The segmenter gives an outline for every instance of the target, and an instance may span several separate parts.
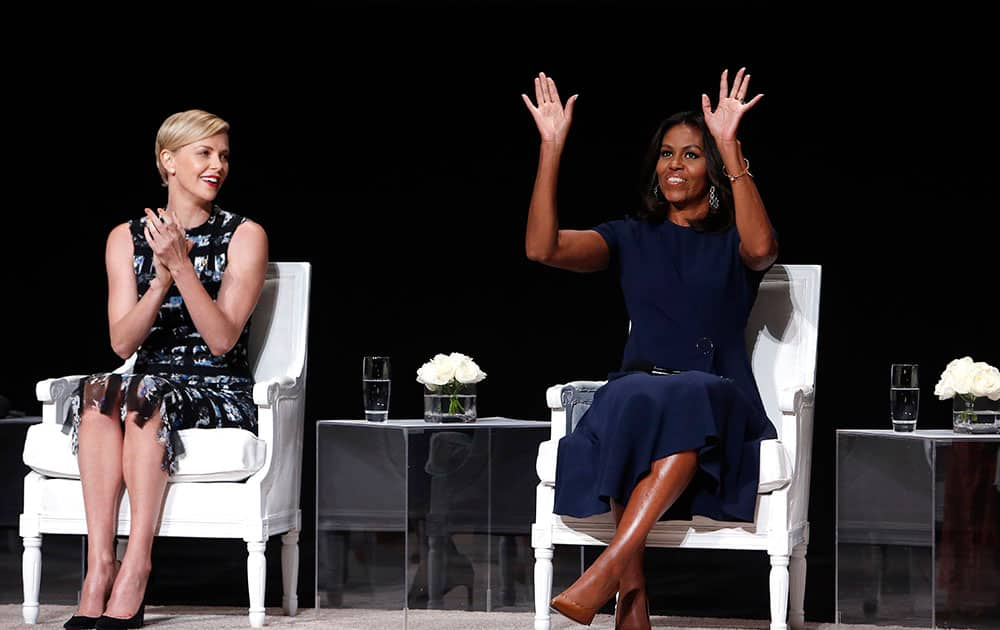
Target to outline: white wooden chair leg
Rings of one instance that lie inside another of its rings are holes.
[[[39,601],[41,566],[41,536],[23,536],[22,576],[24,600],[22,606],[22,614],[25,624],[36,624],[39,612]]]
[[[258,628],[264,626],[265,614],[264,599],[265,591],[266,573],[265,542],[247,542],[248,551],[247,570],[249,597],[249,621],[251,627]]]
[[[299,550],[298,545],[299,531],[294,528],[282,536],[282,553],[281,557],[282,565],[283,593],[282,603],[285,614],[289,616],[296,616],[298,607],[297,589],[299,566]]]
[[[789,568],[790,584],[788,623],[793,630],[801,630],[805,627],[804,616],[804,598],[807,567],[806,560],[807,544],[803,543],[793,548],[791,555]]]
[[[770,554],[771,565],[769,585],[771,619],[770,630],[787,630],[787,624],[789,576],[788,568],[789,564],[789,556],[785,554]]]
[[[116,560],[122,562],[127,551],[128,539],[127,537],[117,537],[115,550]]]
[[[551,599],[553,571],[552,559],[554,554],[554,548],[551,546],[535,548],[534,585],[535,612],[534,623],[534,630],[551,630],[551,618],[549,606]]]

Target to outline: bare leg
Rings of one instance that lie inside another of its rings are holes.
[[[167,484],[168,473],[162,469],[165,446],[157,441],[157,435],[161,425],[161,419],[157,410],[141,428],[135,422],[135,413],[130,413],[125,422],[125,435],[122,459],[125,485],[128,490],[130,505],[131,527],[127,549],[105,612],[107,616],[125,619],[135,615],[143,601],[151,565],[151,550]]]
[[[645,537],[643,537],[643,544],[628,562],[619,582],[618,597],[615,609],[615,630],[651,630],[651,624],[648,612],[648,600],[643,565],[643,559],[645,547]],[[615,518],[616,528],[620,525],[624,510],[624,506],[611,499],[611,506]]]
[[[657,460],[652,464],[650,473],[637,484],[624,510],[615,534],[607,547],[576,582],[551,601],[551,605],[562,614],[584,625],[589,625],[597,611],[611,598],[618,589],[620,581],[635,554],[643,549],[648,533],[660,517],[681,494],[693,478],[697,465],[697,454],[693,451],[685,451]]]
[[[82,589],[78,614],[95,618],[103,613],[115,576],[115,539],[117,531],[117,519],[123,485],[123,478],[121,454],[123,439],[120,419],[116,416],[118,407],[115,403],[111,415],[103,415],[97,408],[87,407],[81,417],[78,433],[78,459],[87,526],[87,570]],[[84,393],[84,401],[95,400],[94,386],[88,385]]]

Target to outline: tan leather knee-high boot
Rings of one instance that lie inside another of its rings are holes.
[[[646,537],[652,527],[689,484],[696,472],[697,456],[693,450],[677,453],[653,462],[650,473],[637,484],[623,512],[615,534],[607,547],[576,582],[550,602],[553,609],[581,624],[590,625],[596,613],[615,593],[630,561],[643,549]]]

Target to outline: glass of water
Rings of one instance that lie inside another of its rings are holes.
[[[918,364],[896,363],[891,365],[890,384],[890,413],[893,429],[899,432],[910,432],[915,430],[919,407],[919,395]]]
[[[387,420],[390,397],[390,356],[364,356],[362,380],[364,413],[367,421],[381,422]]]

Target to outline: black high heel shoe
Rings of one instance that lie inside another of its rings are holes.
[[[74,615],[62,626],[67,630],[80,630],[95,629],[99,618],[81,615]]]
[[[137,612],[132,617],[125,619],[103,615],[98,619],[95,627],[97,630],[126,629],[142,628],[144,624],[144,614],[145,604],[143,600]]]
[[[99,617],[95,617],[80,615],[74,615],[63,626],[65,630],[88,630],[96,628]],[[120,562],[115,560],[114,574],[112,578],[112,585],[120,567]],[[104,598],[106,602],[107,597]]]

